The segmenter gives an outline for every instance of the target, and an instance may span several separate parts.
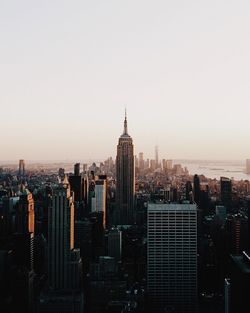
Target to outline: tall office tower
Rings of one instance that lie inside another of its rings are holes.
[[[76,277],[72,277],[72,268],[71,263],[73,258],[74,263],[76,262],[76,258],[74,248],[74,207],[72,194],[69,183],[65,176],[64,182],[58,188],[54,190],[52,197],[52,204],[49,209],[48,224],[48,245],[49,285],[52,290],[68,290],[72,288],[72,281],[75,284]],[[78,260],[79,264],[80,260]]]
[[[222,205],[226,206],[228,210],[231,206],[232,202],[232,184],[230,179],[225,177],[221,177],[220,181],[221,187],[221,199]]]
[[[76,176],[80,176],[80,163],[76,163],[74,166],[74,175]]]
[[[152,303],[152,312],[159,312],[192,313],[197,312],[197,208],[195,204],[148,204],[148,209],[147,234],[148,238],[147,259],[147,277],[149,301]]]
[[[98,212],[103,212],[104,223],[104,227],[106,227],[106,211],[107,193],[107,183],[106,179],[100,179],[96,181],[95,190],[95,210]]]
[[[141,151],[139,154],[139,169],[142,170],[144,169],[144,163],[143,154]]]
[[[122,233],[119,229],[115,228],[112,228],[106,236],[107,242],[107,250],[108,256],[113,257],[118,261],[122,260],[121,259],[122,253]]]
[[[35,219],[34,202],[32,194],[26,188],[21,194],[17,205],[16,212],[15,220],[16,232],[21,233],[34,233],[35,223]]]
[[[250,172],[250,159],[247,159],[246,162],[246,174],[248,174],[249,176]]]
[[[127,118],[125,113],[124,130],[122,135],[120,136],[117,148],[116,167],[116,190],[117,212],[117,224],[125,225],[129,225],[134,224],[135,219],[134,214],[134,204],[135,184],[134,161],[134,149],[133,142],[132,138],[128,135]]]
[[[33,312],[33,302],[34,298],[33,295],[34,285],[33,287],[34,279],[33,261],[34,253],[34,226],[35,222],[34,203],[33,197],[31,193],[25,188],[20,194],[19,199],[15,207],[15,230],[16,232],[13,236],[13,250],[14,262],[17,266],[17,270],[13,276],[13,295],[15,306],[17,310],[21,307],[27,312]]]
[[[22,158],[20,161],[19,159],[19,176],[25,176],[25,162]]]
[[[84,193],[83,179],[81,175],[80,174],[80,163],[76,163],[74,166],[74,175],[69,176],[69,181],[71,189],[74,193],[74,201],[79,202],[83,200],[83,191]]]
[[[60,181],[63,181],[65,176],[65,169],[63,168],[59,168],[58,172],[58,176]]]
[[[198,175],[196,173],[194,176],[194,200],[197,205],[199,205],[200,199],[200,180]]]
[[[186,184],[186,200],[190,201],[191,203],[192,201],[192,196],[193,198],[192,191],[192,185],[190,181],[187,181]]]
[[[155,165],[157,169],[159,166],[159,153],[158,146],[155,146]]]

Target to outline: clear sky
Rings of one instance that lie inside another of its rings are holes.
[[[250,0],[244,0],[122,0],[0,0],[0,160],[13,160],[21,158],[29,160],[106,158],[110,155],[115,156],[118,138],[122,132],[125,104],[128,111],[129,132],[134,140],[136,154],[142,150],[147,157],[153,157],[155,144],[159,146],[160,158],[221,159],[241,159],[250,158]]]

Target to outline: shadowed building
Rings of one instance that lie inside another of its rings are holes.
[[[194,175],[194,200],[198,207],[200,200],[200,180],[198,175],[196,175],[198,174]]]
[[[153,312],[158,312],[193,313],[197,312],[197,208],[195,204],[158,204],[150,203],[148,206],[148,223],[147,266],[147,276],[149,303]]]
[[[220,181],[221,187],[221,199],[222,205],[226,206],[227,210],[228,209],[231,207],[232,201],[232,183],[230,179],[225,177],[221,177]]]
[[[133,141],[128,132],[127,121],[127,117],[125,114],[124,129],[124,133],[120,136],[119,141],[117,148],[116,167],[116,188],[117,220],[117,224],[124,225],[133,225],[135,220],[134,215],[134,196],[135,190],[134,157],[134,150]]]
[[[79,273],[81,265],[80,251],[76,249],[74,251],[74,212],[73,193],[71,192],[69,183],[66,176],[63,183],[61,186],[54,190],[52,197],[52,205],[49,209],[48,246],[49,283],[50,288],[53,290],[74,290],[79,288],[80,278]]]

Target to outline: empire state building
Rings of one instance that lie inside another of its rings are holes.
[[[135,185],[134,162],[134,152],[133,139],[128,135],[127,117],[125,113],[124,128],[123,134],[120,137],[117,147],[116,168],[116,198],[117,224],[124,225],[130,225],[134,224],[135,219],[134,214],[134,203]]]

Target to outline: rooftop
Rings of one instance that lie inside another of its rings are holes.
[[[152,210],[150,211],[157,210],[161,210],[159,211],[166,210],[172,210],[176,211],[181,210],[179,211],[188,210],[186,211],[190,210],[195,211],[197,210],[197,208],[196,204],[181,204],[177,203],[163,204],[149,203],[148,206],[148,210]]]

